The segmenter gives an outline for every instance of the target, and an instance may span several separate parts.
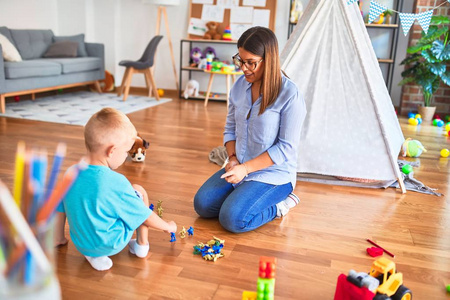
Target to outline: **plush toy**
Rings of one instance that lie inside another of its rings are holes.
[[[206,58],[202,58],[199,63],[197,67],[197,68],[202,69],[206,69],[207,65],[207,60]]]
[[[218,31],[218,27],[219,23],[212,21],[209,22],[205,24],[208,29],[203,38],[205,39],[216,40],[221,40],[221,35]]]
[[[145,159],[146,151],[149,147],[149,142],[148,142],[141,137],[138,135],[133,146],[128,152],[130,156],[132,161],[137,162],[143,162]]]
[[[206,47],[203,53],[203,57],[206,58],[209,56],[207,55],[212,55],[212,60],[214,61],[218,61],[218,58],[216,54],[215,49],[211,47],[207,47],[207,49]]]
[[[417,140],[412,140],[411,138],[407,138],[409,139],[406,139],[402,146],[402,156],[404,157],[408,156],[409,157],[419,157],[423,152],[427,152],[427,151],[421,143],[421,142]]]
[[[184,98],[187,99],[191,96],[198,97],[199,95],[199,85],[198,81],[194,80],[189,80],[184,91]]]
[[[190,66],[193,67],[197,67],[202,57],[202,52],[200,48],[196,47],[195,47],[191,50],[190,57]]]

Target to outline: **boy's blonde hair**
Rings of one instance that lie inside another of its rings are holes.
[[[123,142],[128,137],[135,138],[137,134],[136,129],[127,116],[121,112],[113,108],[103,108],[103,109],[94,114],[89,120],[85,126],[84,134],[86,147],[89,152],[95,152],[111,145],[117,145]]]

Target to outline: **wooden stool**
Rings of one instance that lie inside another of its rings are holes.
[[[226,90],[227,88],[226,94],[227,108],[228,106],[229,99],[230,85],[230,77],[231,77],[234,84],[235,80],[235,75],[241,75],[244,73],[242,72],[232,72],[212,71],[204,70],[204,72],[209,73],[210,73],[210,77],[206,94],[204,105],[205,107],[207,106],[210,94],[213,81],[215,74],[227,75],[226,76]]]

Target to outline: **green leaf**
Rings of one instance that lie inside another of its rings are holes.
[[[446,69],[446,65],[439,63],[433,63],[429,65],[430,71],[434,74],[440,76],[444,73],[445,73]]]
[[[430,23],[433,24],[437,25],[446,24],[450,24],[450,20],[449,18],[445,16],[440,15],[438,16],[432,16],[431,21]]]
[[[448,86],[450,86],[450,71],[448,71],[443,74],[441,76],[442,81]]]
[[[426,36],[422,30],[423,35],[421,39],[418,40],[418,44],[423,44],[421,45],[430,44],[436,40],[440,39],[441,36],[445,34],[449,31],[449,27],[447,26],[442,27],[440,28],[436,26],[430,26],[430,28],[427,35],[426,33]]]
[[[401,81],[400,81],[398,85],[400,86],[403,85],[410,83],[416,82],[415,81],[413,77],[406,77]]]
[[[446,48],[445,44],[441,41],[439,40],[437,40],[433,42],[431,49],[431,51],[436,58],[440,61],[444,60],[446,56],[450,54],[446,52]]]
[[[420,51],[423,51],[427,49],[429,49],[433,46],[430,44],[425,44],[419,43],[415,45],[408,48],[407,49],[407,53],[412,54],[416,53]]]
[[[434,63],[438,61],[437,60],[436,58],[431,51],[432,50],[421,51],[421,56],[425,58],[426,61],[430,63]]]
[[[404,59],[400,64],[401,65],[405,65],[410,64],[419,60],[420,60],[421,56],[419,53],[415,53],[415,54],[409,56]]]

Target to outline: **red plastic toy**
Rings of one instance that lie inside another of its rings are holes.
[[[334,297],[334,300],[372,300],[374,297],[376,295],[365,287],[360,288],[353,284],[347,280],[347,276],[344,274],[340,274],[338,278],[337,285]]]
[[[259,273],[259,277],[261,278],[265,278],[270,279],[275,278],[275,272],[277,260],[275,257],[269,257],[261,256],[260,258]]]
[[[383,253],[383,249],[376,247],[369,247],[371,248],[367,248],[366,250],[369,255],[373,257],[381,256]]]

